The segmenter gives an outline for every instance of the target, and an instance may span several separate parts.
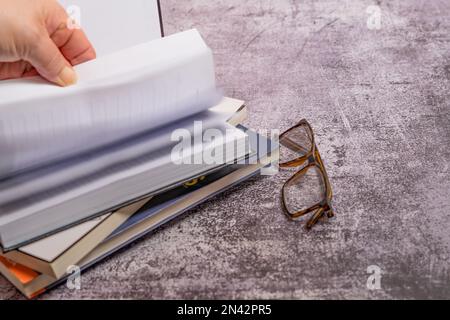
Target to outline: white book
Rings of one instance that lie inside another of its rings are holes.
[[[55,278],[60,278],[66,271],[69,266],[76,264],[95,247],[114,231],[120,224],[124,222],[139,209],[142,203],[147,202],[150,198],[146,198],[141,204],[134,203],[117,211],[92,219],[68,229],[62,231],[14,250],[4,253],[4,257],[16,263],[20,264],[40,273],[46,274]],[[227,118],[228,123],[235,126],[243,121],[246,117],[246,111],[243,101],[227,98],[220,104],[210,110],[212,112]],[[37,183],[48,179],[38,179]]]
[[[242,159],[248,154],[248,147],[247,137],[243,132],[228,125],[224,125],[215,129],[229,133],[221,139],[215,139],[211,142],[193,146],[184,157],[179,158],[179,165],[171,159],[171,149],[165,149],[126,163],[117,168],[91,176],[59,188],[49,191],[47,195],[41,194],[6,205],[1,207],[2,213],[0,217],[0,240],[5,251],[11,250],[32,241],[73,225],[96,215],[100,215],[132,202],[161,192],[174,187],[188,180],[220,168],[226,164]],[[223,163],[182,165],[183,162],[189,162],[191,158],[205,158],[205,155],[223,153]]]
[[[172,122],[207,109],[218,103],[220,99],[216,91],[214,63],[212,53],[196,30],[191,30],[143,44],[108,55],[75,67],[79,76],[79,82],[71,87],[63,88],[46,82],[40,78],[8,80],[0,83],[0,178],[4,178],[49,162],[69,157],[101,147]]]
[[[196,30],[190,30],[104,56],[76,67],[81,80],[73,87],[61,88],[37,79],[23,79],[0,82],[0,204],[0,242],[4,250],[11,250],[98,215],[104,214],[132,202],[151,195],[209,170],[217,169],[222,164],[181,166],[174,163],[170,156],[173,145],[168,142],[169,133],[178,128],[191,127],[194,120],[213,123],[210,112],[205,111],[221,101],[216,89],[213,55]],[[212,125],[224,132],[228,130],[233,133],[221,139],[199,144],[207,154],[237,144],[238,148],[230,147],[231,153],[224,152],[223,164],[245,156],[246,135],[238,130],[228,127],[223,119],[221,126]],[[189,156],[201,154],[198,144],[193,146]]]
[[[269,152],[260,150],[261,154],[254,156],[259,158],[254,164],[245,165],[241,168],[206,186],[190,193],[169,206],[162,208],[155,213],[149,216],[112,237],[108,238],[94,249],[77,264],[83,270],[102,260],[127,245],[178,216],[187,210],[194,207],[209,198],[220,193],[229,188],[252,176],[265,166],[278,158],[278,147],[272,146]],[[60,279],[56,279],[48,274],[40,274],[31,269],[6,259],[0,256],[0,272],[20,290],[25,295],[30,298],[35,297],[50,288],[64,280],[67,275]],[[258,145],[259,138],[255,139],[249,139]]]
[[[228,133],[221,138],[208,142],[200,142],[190,147],[182,156],[178,156],[180,162],[174,161],[172,150],[172,146],[158,150],[107,168],[96,173],[34,195],[0,206],[0,238],[3,248],[7,251],[57,231],[61,228],[69,227],[85,219],[112,211],[133,201],[156,194],[173,187],[187,180],[219,168],[226,164],[245,157],[249,153],[247,135],[230,125],[226,124],[214,125],[215,130]],[[192,158],[206,158],[206,155],[223,153],[221,162],[184,165],[179,163]],[[170,126],[167,130],[174,129]],[[194,118],[201,121],[201,118]],[[183,127],[188,128],[187,124]]]

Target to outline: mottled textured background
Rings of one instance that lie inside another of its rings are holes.
[[[246,124],[255,129],[286,129],[302,118],[308,119],[315,129],[319,146],[329,172],[335,193],[336,219],[321,222],[311,233],[304,230],[304,222],[290,222],[281,214],[278,191],[287,175],[254,179],[209,202],[87,271],[82,277],[82,290],[73,292],[62,286],[44,295],[43,299],[78,298],[315,298],[340,299],[369,298],[450,298],[450,42],[450,3],[446,0],[382,1],[293,1],[284,0],[260,1],[162,0],[166,30],[168,34],[194,27],[199,29],[215,53],[219,81],[228,95],[247,100],[251,116]],[[381,290],[367,290],[367,267],[375,264],[382,269]],[[381,8],[381,30],[369,30],[367,6],[376,4]],[[22,296],[5,280],[0,277],[0,298],[18,298]]]

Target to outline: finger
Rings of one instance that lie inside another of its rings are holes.
[[[37,75],[37,71],[33,68],[31,64],[25,61],[21,60],[22,61],[0,63],[0,80],[14,79],[16,78],[27,77]]]
[[[76,65],[96,58],[96,53],[92,45],[83,31],[84,30],[78,29],[68,28],[66,23],[63,23],[51,36],[51,38],[55,43],[65,57],[72,65]]]
[[[28,54],[25,58],[37,71],[44,78],[61,86],[67,86],[76,83],[77,77],[75,72],[53,41],[47,36],[42,36],[31,51],[29,50]]]
[[[35,68],[28,63],[29,67],[30,65],[29,69],[25,70],[23,74],[22,73],[22,77],[31,77],[39,75],[39,74]]]
[[[96,54],[95,50],[84,32],[77,23],[70,18],[62,6],[56,3],[55,7],[52,7],[53,11],[47,20],[47,30],[50,35],[50,37],[61,51],[65,57],[73,66],[96,58]]]

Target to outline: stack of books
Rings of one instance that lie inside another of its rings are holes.
[[[278,147],[268,139],[240,125],[248,114],[243,101],[222,97],[216,89],[212,52],[195,29],[111,53],[77,67],[80,80],[74,87],[61,88],[45,83],[39,79],[13,80],[0,84],[0,272],[26,296],[32,298],[65,281],[74,266],[84,270],[179,215],[231,187],[255,175],[276,160]]]
[[[266,152],[256,153],[240,163],[230,163],[213,172],[207,172],[188,181],[180,181],[178,185],[166,191],[150,196],[114,211],[91,219],[38,240],[12,250],[4,251],[0,254],[0,272],[7,279],[23,294],[29,298],[33,298],[60,284],[64,283],[71,274],[73,266],[79,267],[83,271],[136,240],[153,231],[162,225],[200,204],[234,186],[259,174],[262,168],[271,164],[277,157],[277,147],[268,140],[251,131],[247,131],[256,149],[258,144],[267,146]],[[246,131],[244,127],[238,126],[242,130]]]

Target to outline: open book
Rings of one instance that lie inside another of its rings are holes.
[[[187,187],[176,188],[155,196],[148,202],[135,214],[118,228],[77,264],[83,271],[127,245],[140,238],[199,204],[243,181],[248,179],[259,173],[262,168],[278,158],[278,145],[251,131],[248,134],[251,148],[259,150],[243,163],[228,166],[207,176],[203,177]],[[62,283],[67,278],[68,274],[56,279],[50,275],[37,272],[31,268],[23,266],[10,255],[5,257],[0,256],[0,272],[10,281],[25,295],[30,298],[38,295],[58,284]],[[242,126],[240,129],[246,130]]]
[[[11,80],[0,84],[0,150],[3,156],[0,160],[0,240],[4,250],[10,250],[97,215],[102,215],[122,206],[174,186],[178,183],[244,157],[248,154],[246,136],[239,130],[225,124],[225,119],[207,110],[222,100],[216,89],[213,58],[211,52],[197,31],[192,30],[140,45],[105,56],[76,67],[81,79],[77,85],[67,88],[60,88],[37,79]],[[183,128],[190,132],[196,131],[193,125],[198,120],[205,124],[205,128],[215,128],[229,133],[222,138],[204,143],[200,140],[201,148],[195,145],[183,157],[189,158],[200,153],[214,153],[224,150],[223,163],[179,166],[172,159],[173,142],[169,139],[176,128]]]
[[[192,30],[149,42],[102,57],[75,67],[80,79],[76,85],[63,89],[38,78],[10,80],[0,83],[0,149],[2,153],[0,160],[0,180],[44,164],[90,151],[151,130],[207,109],[217,104],[221,100],[216,91],[214,66],[212,54],[197,31]]]
[[[141,211],[148,207],[150,197],[141,201],[122,208],[116,211],[90,220],[19,248],[5,253],[4,257],[10,260],[39,272],[55,278],[59,278],[66,273],[68,267],[77,263],[94,248],[98,245],[116,229],[115,234],[123,231],[138,222],[138,215],[134,214],[137,210]],[[242,101],[228,98],[218,106],[211,109],[211,112],[224,115],[233,114],[227,121],[230,125],[236,126],[241,123],[246,117],[246,109]],[[177,198],[180,194],[188,191],[187,185],[191,186],[190,182],[156,196],[160,202],[162,198]],[[234,165],[229,165],[218,171],[208,175],[208,177],[213,177],[228,170]],[[203,185],[208,179],[203,179],[204,175],[199,179],[195,179],[192,181],[202,181]],[[146,207],[140,208],[144,202]],[[250,138],[250,143],[256,144]]]

